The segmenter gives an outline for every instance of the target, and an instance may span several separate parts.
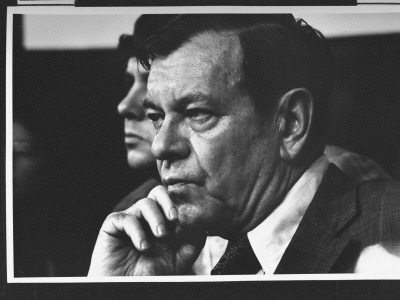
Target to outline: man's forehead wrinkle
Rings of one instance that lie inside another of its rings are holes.
[[[151,68],[155,70],[155,66],[161,64],[166,68],[163,70],[157,67],[158,75],[169,75],[168,68],[173,68],[184,72],[186,68],[195,68],[200,74],[207,70],[210,70],[217,65],[223,63],[235,65],[242,62],[242,53],[239,39],[234,35],[225,35],[212,32],[204,32],[193,37],[179,48],[173,52],[166,58],[155,59]],[[183,55],[186,59],[180,59]],[[240,72],[240,68],[235,70]]]
[[[204,85],[203,88],[210,91],[216,90],[221,83],[228,88],[232,88],[240,85],[242,78],[242,49],[238,38],[236,35],[228,33],[218,33],[213,31],[209,31],[198,34],[192,37],[187,44],[183,46],[187,52],[191,54],[188,56],[193,58],[193,66],[198,68],[198,75],[209,75],[202,78],[208,78],[208,81],[203,81]],[[196,75],[191,78],[195,79]],[[194,64],[196,60],[197,65]]]
[[[242,49],[238,37],[232,34],[217,33],[213,33],[212,36],[208,36],[210,45],[204,44],[203,45],[211,54],[212,58],[209,62],[211,76],[209,78],[209,84],[211,88],[218,85],[221,80],[225,86],[229,88],[233,88],[236,86],[240,86],[242,79]],[[208,55],[207,50],[204,51],[204,55]]]

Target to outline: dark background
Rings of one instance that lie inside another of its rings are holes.
[[[15,81],[22,85],[15,84],[14,107],[18,107],[17,99],[23,99],[23,109],[27,108],[28,112],[40,125],[38,130],[45,129],[46,139],[51,142],[46,144],[47,150],[52,153],[53,170],[58,178],[57,185],[58,191],[49,185],[48,201],[56,201],[59,205],[58,210],[65,226],[60,233],[66,245],[62,252],[66,253],[72,251],[73,257],[65,258],[64,271],[59,275],[68,276],[79,275],[83,276],[87,274],[90,256],[97,234],[102,222],[113,207],[120,200],[141,181],[127,166],[123,134],[123,122],[117,113],[117,104],[122,97],[124,68],[115,51],[87,51],[61,52],[22,52],[20,57],[14,61]]]
[[[341,146],[358,153],[366,155],[382,165],[394,178],[400,179],[400,54],[400,34],[394,35],[371,36],[335,39],[331,39],[333,52],[336,58],[336,71],[337,75],[336,84],[330,100],[328,119],[328,143]]]

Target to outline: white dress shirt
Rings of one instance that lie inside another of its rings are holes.
[[[309,167],[289,191],[279,206],[259,225],[247,234],[252,248],[256,256],[262,267],[261,274],[272,275],[276,269],[286,249],[294,235],[303,217],[317,190],[328,167],[329,162],[324,154]]]

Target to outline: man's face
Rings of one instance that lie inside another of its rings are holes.
[[[215,33],[204,33],[195,37],[167,57],[155,59],[150,72],[147,97],[145,105],[148,116],[153,120],[157,132],[152,148],[153,153],[157,159],[159,172],[171,198],[178,208],[180,226],[193,226],[207,230],[209,234],[226,236],[233,232],[243,232],[257,213],[263,192],[276,156],[276,145],[269,122],[263,120],[256,114],[253,101],[241,85],[243,76],[241,67],[242,53],[238,39],[232,35],[221,36]]]
[[[151,168],[155,165],[155,159],[151,152],[151,146],[154,138],[155,132],[154,128],[150,121],[147,119],[141,103],[147,92],[147,84],[148,72],[141,66],[137,64],[136,58],[131,58],[128,62],[126,74],[130,82],[130,89],[128,93],[118,106],[118,110],[125,120],[124,125],[125,137],[125,141],[127,152],[128,162],[131,168],[143,170]]]

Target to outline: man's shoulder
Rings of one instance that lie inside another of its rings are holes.
[[[323,191],[323,195],[331,200],[344,198],[348,201],[352,201],[350,199],[355,197],[357,200],[357,206],[360,208],[367,208],[371,205],[379,205],[380,202],[389,204],[392,203],[395,207],[400,207],[400,181],[396,180],[374,180],[358,182],[350,177],[333,164],[331,164],[320,186],[319,193]],[[324,204],[328,204],[326,200]]]
[[[400,240],[400,181],[371,181],[360,183],[357,189],[357,201],[358,211],[356,219],[350,231],[350,235],[360,242],[364,247],[370,244],[376,244],[389,242],[397,244]]]
[[[347,176],[335,166],[331,165],[322,182],[305,216],[314,224],[320,227],[324,226],[329,230],[338,234],[343,233],[347,236],[357,237],[363,240],[377,240],[384,238],[382,234],[390,236],[396,239],[395,234],[400,239],[400,181],[389,180],[356,182]]]
[[[153,188],[161,184],[158,180],[153,179],[149,179],[126,196],[114,207],[112,211],[115,212],[124,210],[128,208],[134,204],[136,202],[141,199],[146,197]]]
[[[378,214],[381,216],[387,216],[387,218],[391,216],[397,217],[398,215],[400,218],[400,181],[369,181],[360,183],[357,192],[361,211],[370,215],[374,215]]]
[[[369,204],[369,202],[376,203],[384,203],[393,205],[393,207],[400,207],[400,181],[394,180],[386,180],[382,181],[368,181],[359,183],[358,191],[359,197],[365,201],[360,202],[365,205]]]

